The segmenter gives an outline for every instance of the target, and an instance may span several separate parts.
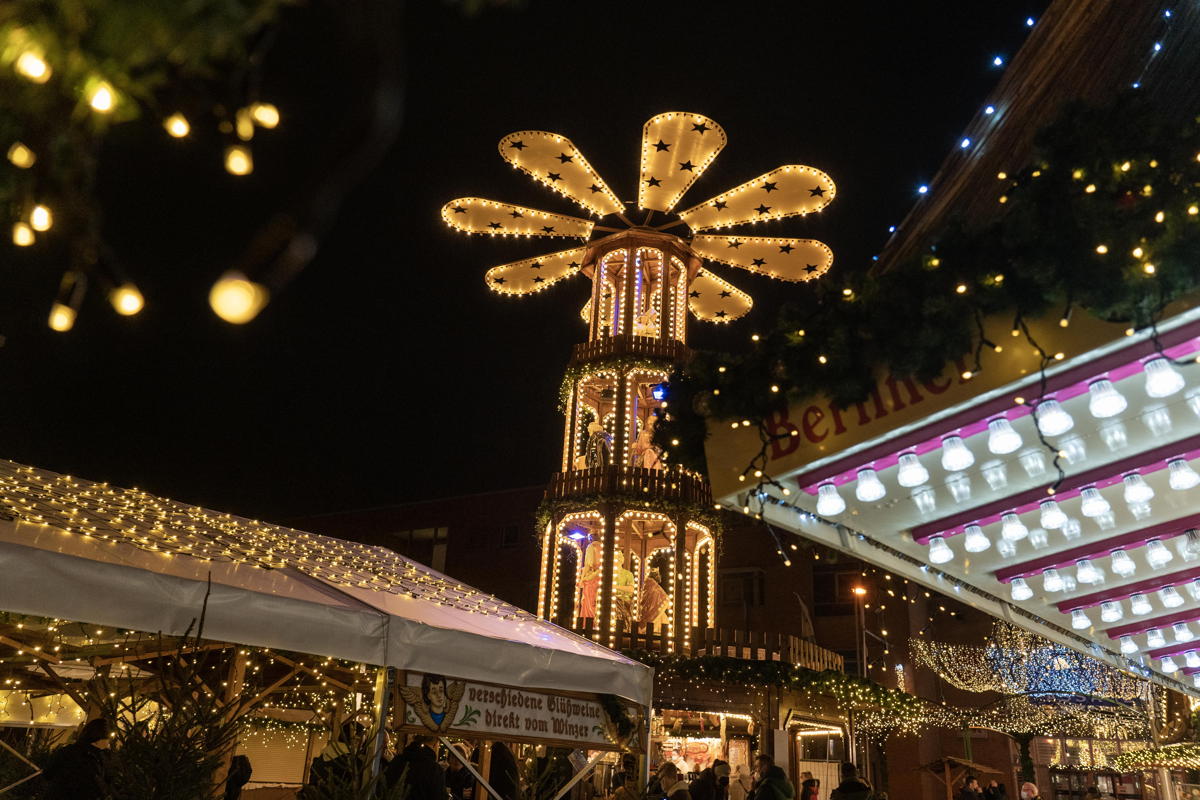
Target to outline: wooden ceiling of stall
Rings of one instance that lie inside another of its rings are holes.
[[[969,223],[982,222],[997,212],[1004,184],[996,178],[999,172],[1016,172],[1029,162],[1038,130],[1054,119],[1065,104],[1077,99],[1097,106],[1136,83],[1159,105],[1182,115],[1200,112],[1200,3],[1166,3],[1161,0],[1055,0],[1037,21],[1024,46],[1013,57],[1000,80],[964,133],[974,144],[965,150],[956,148],[944,160],[924,196],[914,205],[880,255],[876,270],[884,270],[911,254],[951,216],[960,216]],[[995,116],[986,116],[982,110],[987,103],[996,107]],[[1161,42],[1163,48],[1155,54],[1154,43]]]

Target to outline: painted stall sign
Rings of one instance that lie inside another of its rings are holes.
[[[438,734],[518,741],[524,740],[565,744],[593,749],[618,749],[612,723],[599,702],[570,695],[539,692],[458,680],[435,674],[408,672],[400,692],[404,705],[404,721],[407,728],[422,729]]]

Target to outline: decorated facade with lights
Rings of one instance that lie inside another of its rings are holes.
[[[580,241],[574,247],[493,267],[486,274],[487,287],[502,295],[530,295],[582,274],[590,287],[580,314],[587,329],[586,341],[576,346],[560,394],[564,423],[560,468],[548,488],[541,518],[538,615],[614,647],[623,633],[657,633],[665,650],[686,648],[693,631],[714,626],[716,561],[719,533],[706,478],[677,464],[653,440],[655,425],[670,414],[664,385],[673,367],[688,359],[688,313],[704,322],[725,323],[743,316],[751,309],[752,298],[712,271],[706,260],[791,282],[820,278],[832,265],[832,251],[821,241],[713,232],[818,212],[834,199],[835,185],[824,172],[802,165],[784,165],[677,213],[674,207],[726,144],[725,132],[715,121],[695,113],[668,112],[649,119],[643,128],[636,208],[627,207],[570,140],[558,134],[520,130],[500,140],[500,155],[515,168],[580,206],[596,219],[585,219],[472,196],[447,202],[440,213],[447,225],[462,232],[495,236],[564,237]]]

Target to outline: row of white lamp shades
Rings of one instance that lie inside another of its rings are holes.
[[[1170,487],[1174,490],[1184,491],[1200,485],[1200,476],[1185,458],[1168,461]],[[1131,508],[1147,504],[1156,494],[1139,473],[1132,472],[1123,477],[1125,501]],[[1048,530],[1063,529],[1066,534],[1068,526],[1078,527],[1078,522],[1069,518],[1055,500],[1044,500],[1039,505],[1041,527]],[[1082,488],[1080,513],[1090,518],[1101,517],[1111,512],[1111,506],[1095,486]],[[1013,543],[1029,536],[1029,531],[1016,513],[1001,514],[1001,538],[1006,542]],[[976,553],[988,550],[992,543],[980,526],[973,524],[965,527],[964,548],[967,552]],[[932,536],[928,542],[930,562],[936,564],[945,563],[953,559],[954,553],[942,536]]]
[[[1158,357],[1145,363],[1146,391],[1151,398],[1162,398],[1177,393],[1186,385],[1183,377],[1165,357]],[[1098,379],[1089,384],[1089,411],[1097,419],[1106,419],[1122,413],[1129,403],[1109,379]],[[1074,428],[1074,420],[1056,399],[1045,399],[1035,407],[1035,419],[1040,432],[1046,436],[1059,436]],[[1007,418],[1001,417],[988,421],[988,450],[997,455],[1011,454],[1022,446],[1023,440]],[[943,438],[941,464],[947,472],[959,472],[973,465],[976,457],[957,434]],[[930,475],[915,453],[903,453],[898,458],[897,482],[903,488],[913,488],[928,482]],[[886,496],[886,488],[873,468],[865,467],[858,471],[855,495],[860,502],[875,502]],[[846,506],[835,484],[828,482],[818,486],[817,514],[832,516],[842,513]]]
[[[1088,558],[1076,559],[1076,572],[1074,581],[1062,574],[1058,568],[1047,568],[1042,573],[1044,592],[1053,593],[1073,589],[1076,584],[1096,584],[1104,582],[1104,573]],[[1160,570],[1175,557],[1159,539],[1152,539],[1146,542],[1146,562],[1154,570]],[[1138,568],[1124,548],[1117,548],[1110,553],[1111,567],[1114,573],[1123,578],[1131,577]],[[1180,551],[1186,561],[1194,560],[1200,553],[1200,531],[1194,529],[1187,531],[1186,539],[1181,540]],[[1024,577],[1016,577],[1010,583],[1012,598],[1018,602],[1033,597],[1033,591]],[[1133,614],[1138,615],[1149,613],[1149,606],[1134,602]],[[1196,591],[1200,593],[1200,577],[1195,582]],[[1139,611],[1138,607],[1144,607],[1146,611]],[[1168,608],[1173,607],[1163,599]]]

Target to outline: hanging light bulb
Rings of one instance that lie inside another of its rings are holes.
[[[841,497],[835,484],[831,483],[823,483],[818,488],[818,498],[816,506],[817,513],[823,516],[834,516],[843,512],[846,507],[844,499]]]
[[[1064,537],[1069,541],[1079,538],[1082,532],[1082,527],[1080,522],[1074,518],[1068,518],[1061,528]]]
[[[1178,666],[1171,656],[1166,656],[1161,659],[1161,668],[1164,673],[1171,674],[1178,670]]]
[[[1123,477],[1124,489],[1124,499],[1127,504],[1131,505],[1148,503],[1155,495],[1154,491],[1139,473],[1134,472]]]
[[[1166,644],[1164,634],[1159,628],[1155,628],[1147,631],[1147,646],[1150,648],[1156,648],[1164,646]]]
[[[1081,513],[1085,516],[1093,518],[1109,512],[1112,509],[1107,500],[1105,500],[1098,490],[1094,487],[1084,488],[1081,493]]]
[[[1173,490],[1182,491],[1190,489],[1200,484],[1200,475],[1194,470],[1186,459],[1173,459],[1168,463],[1169,473],[1169,485]]]
[[[1103,622],[1116,622],[1122,619],[1124,614],[1120,601],[1106,601],[1101,604],[1101,612],[1100,617]]]
[[[1056,399],[1045,399],[1037,405],[1034,412],[1037,425],[1042,434],[1049,436],[1058,436],[1070,430],[1074,424],[1073,418],[1061,405]]]
[[[970,499],[971,493],[971,485],[969,477],[964,473],[957,473],[950,475],[947,479],[946,484],[955,502],[960,503]]]
[[[1046,593],[1055,593],[1063,590],[1064,584],[1062,577],[1056,568],[1047,568],[1043,573],[1043,588]]]
[[[1127,431],[1123,423],[1119,419],[1105,424],[1100,427],[1100,432],[1102,440],[1110,452],[1116,452],[1125,447],[1128,441]]]
[[[240,272],[228,271],[213,285],[209,295],[210,305],[215,313],[226,321],[235,324],[244,324],[253,320],[266,304],[270,294],[266,287],[250,280]]]
[[[1093,417],[1100,419],[1110,418],[1124,411],[1128,404],[1126,399],[1116,388],[1110,380],[1104,379],[1098,379],[1089,384],[1089,410]]]
[[[1033,595],[1033,591],[1023,578],[1018,577],[1012,579],[1010,586],[1012,600],[1019,602],[1030,599]]]
[[[115,310],[123,316],[132,316],[137,314],[144,308],[144,299],[139,289],[135,284],[127,282],[113,289],[109,295],[110,302]]]
[[[923,514],[929,514],[936,510],[936,496],[934,490],[928,486],[924,486],[917,489],[913,494],[912,498],[918,510]]]
[[[940,536],[932,536],[929,541],[929,559],[932,564],[941,564],[950,561],[953,557],[953,552],[945,542],[944,538]]]
[[[1100,573],[1088,558],[1076,560],[1076,578],[1079,583],[1090,584],[1097,583],[1100,579]]]
[[[1184,604],[1185,600],[1172,585],[1158,589],[1159,598],[1165,608],[1175,608]]]
[[[1128,577],[1136,572],[1136,565],[1130,556],[1122,549],[1114,549],[1110,556],[1112,569],[1114,573],[1122,577]]]
[[[1134,640],[1129,636],[1121,636],[1119,640],[1120,644],[1120,651],[1125,654],[1132,654],[1138,652],[1138,647]]]
[[[976,553],[986,551],[992,544],[979,525],[968,525],[965,529],[964,549],[968,552]]]
[[[1155,569],[1160,569],[1168,563],[1173,560],[1174,556],[1159,539],[1151,539],[1146,544],[1146,559],[1148,564]]]
[[[1060,528],[1066,523],[1067,519],[1065,514],[1061,509],[1056,501],[1052,500],[1046,500],[1039,503],[1040,513],[1040,523],[1042,527],[1051,530]]]
[[[1186,562],[1194,561],[1200,557],[1200,530],[1192,528],[1184,532],[1184,535],[1176,540],[1176,550],[1180,557]]]
[[[1194,638],[1194,634],[1187,622],[1181,622],[1173,624],[1173,634],[1176,642],[1185,642],[1190,641]]]
[[[1009,454],[1015,451],[1022,445],[1021,435],[1015,431],[1007,418],[1002,417],[988,421],[988,447],[990,452],[999,455]]]
[[[1028,534],[1028,530],[1015,513],[1006,513],[1001,516],[1001,521],[1002,525],[1001,532],[1002,537],[1006,540],[1012,542],[1018,541],[1025,538]]]
[[[1189,593],[1194,600],[1200,600],[1200,578],[1192,580],[1187,586],[1187,589]]]
[[[1141,593],[1136,593],[1130,597],[1130,609],[1133,614],[1139,616],[1143,616],[1152,612],[1153,608],[1147,596]]]
[[[1185,652],[1185,663],[1188,668],[1196,668],[1200,667],[1200,654],[1195,650],[1192,650]]]
[[[916,454],[909,453],[899,455],[899,466],[897,474],[897,480],[901,487],[912,488],[925,483],[930,478],[927,470],[920,462]]]
[[[968,468],[973,465],[975,458],[972,452],[966,446],[962,438],[956,435],[952,435],[944,438],[942,442],[942,450],[941,463],[943,468],[949,472],[957,472]]]
[[[858,470],[855,497],[862,502],[874,502],[883,498],[886,494],[886,488],[879,478],[876,471],[872,468],[867,467]]]
[[[1060,451],[1068,464],[1074,464],[1081,463],[1086,457],[1086,447],[1082,438],[1076,434],[1072,435],[1063,439],[1058,443]]]
[[[1072,629],[1079,630],[1085,629],[1091,626],[1091,621],[1085,612],[1081,609],[1076,609],[1071,612],[1072,616]]]
[[[1002,557],[1006,559],[1014,557],[1016,554],[1016,546],[1010,541],[1000,538],[996,544],[997,551]]]
[[[1006,465],[1001,461],[994,460],[986,462],[982,465],[981,470],[985,480],[991,490],[996,491],[1005,488],[1007,484]]]
[[[1156,357],[1145,363],[1144,370],[1146,377],[1145,387],[1147,395],[1153,398],[1161,398],[1169,396],[1181,390],[1185,384],[1184,378],[1172,365],[1166,357]]]

